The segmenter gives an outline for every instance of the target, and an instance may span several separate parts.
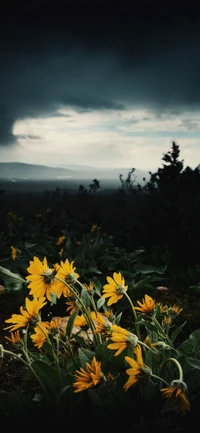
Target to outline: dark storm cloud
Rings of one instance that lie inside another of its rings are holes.
[[[0,146],[13,145],[16,139],[11,132],[15,121],[29,117],[42,117],[54,114],[62,107],[73,107],[80,112],[96,109],[123,109],[128,103],[138,107],[147,107],[153,109],[159,115],[162,111],[181,112],[188,109],[193,110],[200,108],[200,28],[199,11],[192,3],[178,7],[175,3],[138,0],[114,7],[111,2],[83,2],[75,0],[71,3],[58,1],[51,3],[43,0],[39,2],[20,2],[2,11],[0,21],[1,28],[0,33]]]

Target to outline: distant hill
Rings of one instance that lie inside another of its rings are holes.
[[[100,181],[101,180],[118,180],[121,173],[124,180],[125,180],[131,168],[106,168],[108,169],[101,168],[89,167],[78,165],[69,166],[69,168],[57,167],[52,167],[40,165],[30,164],[15,162],[8,163],[0,162],[0,180],[38,180],[36,181],[44,180],[68,179],[75,180],[89,180],[91,181],[95,178]],[[143,184],[143,177],[147,181],[150,176],[148,171],[139,170],[135,169],[134,175],[136,179],[136,183]]]
[[[20,180],[45,180],[58,178],[60,176],[66,177],[70,177],[74,176],[74,171],[61,168],[54,168],[46,166],[22,163],[18,163],[12,162],[14,163],[0,163],[0,179],[13,180],[11,179]]]

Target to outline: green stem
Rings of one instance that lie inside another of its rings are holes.
[[[90,300],[96,314],[97,317],[98,311],[96,307],[96,305],[92,296],[89,295]],[[102,343],[102,340],[101,335],[99,332],[98,336],[100,344]],[[96,336],[96,333],[95,334]]]
[[[154,374],[151,374],[151,377],[153,377],[159,380],[160,381],[161,381],[167,385],[168,386],[169,386],[168,382],[167,382],[162,378]]]
[[[55,276],[55,278],[67,286],[69,290],[73,293],[74,296],[78,301],[81,306],[81,308],[83,312],[83,314],[87,322],[93,333],[94,338],[96,346],[99,344],[100,344],[99,335],[94,333],[95,329],[95,326],[89,314],[88,315],[88,311],[82,301],[75,289],[65,281],[59,277],[57,276]]]
[[[58,358],[56,355],[54,348],[50,339],[48,335],[45,331],[43,327],[38,323],[37,325],[43,333],[46,338],[47,341],[50,345],[52,349],[53,358],[54,358],[56,365],[59,377],[60,383],[61,388],[63,385],[63,381],[60,369]]]
[[[23,352],[27,359],[29,361],[27,362],[22,358],[20,357],[16,354],[10,351],[3,349],[3,351],[4,353],[12,356],[17,359],[17,360],[22,362],[30,371],[34,376],[39,384],[41,388],[44,392],[48,400],[51,402],[50,398],[46,389],[39,377],[35,371],[32,367],[30,363],[31,362],[26,352],[24,353],[24,350]]]
[[[67,349],[70,354],[75,367],[76,370],[77,368],[76,362],[75,360],[72,349],[71,348],[70,343],[69,345],[61,340],[60,343]]]
[[[124,292],[123,292],[127,299],[131,307],[134,319],[134,322],[137,322],[137,314],[134,308],[134,306],[131,299],[125,290]],[[139,325],[135,324],[136,330],[137,335],[140,340],[141,338],[140,333],[140,329]]]
[[[152,320],[155,324],[159,330],[161,334],[162,338],[163,336],[165,340],[166,339],[171,348],[174,348],[174,346],[171,340],[168,335],[166,335],[163,331],[163,329],[158,321],[155,316],[152,319]]]
[[[90,347],[90,342],[91,340],[88,333],[88,330],[84,331],[86,332],[87,338],[87,345],[89,349]],[[93,335],[94,335],[94,334],[93,333]]]
[[[59,336],[57,333],[56,336],[54,338],[56,342],[56,355],[58,358],[59,354]]]
[[[143,346],[150,351],[155,354],[158,355],[157,351],[156,351],[150,347],[145,343],[139,340],[138,339],[138,343]]]
[[[168,360],[167,358],[163,364],[163,366],[166,362],[171,361],[175,363],[178,369],[179,373],[179,380],[182,381],[183,381],[183,371],[181,366],[179,362],[174,358],[168,358]]]
[[[92,306],[97,316],[98,312],[98,309],[97,311],[96,305],[94,301],[93,296],[91,296],[89,292],[87,292]],[[79,284],[82,289],[86,290],[84,286],[77,280],[75,281]],[[98,334],[99,343],[101,344],[102,343],[101,334]],[[94,330],[96,329],[94,326]],[[96,333],[95,334],[96,336]]]
[[[92,306],[96,314],[98,313],[98,311],[92,295],[87,291],[88,295],[89,298]],[[82,285],[78,280],[77,282],[77,284],[78,282],[81,287]],[[85,290],[86,290],[83,286],[82,288]]]
[[[27,352],[23,347],[22,349],[22,353],[23,351],[24,356],[26,359],[29,365],[31,365],[31,360],[28,354],[28,350]]]
[[[28,324],[25,332],[24,339],[24,347],[27,354],[28,349],[27,348],[27,340],[28,334],[29,322]]]
[[[97,316],[98,311],[96,307],[96,305],[93,298],[87,290],[88,296],[89,298],[92,306]],[[84,290],[86,290],[85,288],[80,281],[76,280],[76,283],[78,283],[80,287]],[[99,343],[102,343],[101,335],[100,334],[98,335]],[[96,329],[94,326],[94,330]]]

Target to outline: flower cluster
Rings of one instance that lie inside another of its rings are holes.
[[[63,365],[65,373],[69,373],[69,384],[72,379],[72,387],[75,394],[85,392],[91,388],[97,391],[106,385],[109,394],[121,375],[123,379],[122,392],[128,392],[139,384],[144,387],[149,380],[157,386],[161,397],[178,407],[183,414],[190,409],[187,387],[183,377],[183,370],[178,358],[171,355],[174,349],[174,343],[170,335],[170,330],[177,315],[181,313],[181,308],[175,305],[171,306],[159,304],[146,293],[141,301],[137,300],[135,304],[128,293],[129,289],[121,272],[114,272],[112,276],[107,276],[100,295],[93,281],[81,283],[80,278],[73,261],[65,260],[50,266],[45,256],[42,261],[38,257],[34,257],[27,268],[26,282],[29,293],[25,299],[25,305],[20,307],[20,314],[14,314],[4,322],[8,325],[4,329],[10,332],[10,336],[4,337],[19,350],[22,350],[22,360],[39,381],[43,391],[45,391],[45,384],[41,385],[43,376],[38,379],[38,371],[34,371],[34,362],[28,344],[32,343],[45,362],[52,364],[57,370],[62,383]],[[53,296],[59,299],[63,296],[66,302],[66,317],[55,317],[48,321],[43,321],[41,310],[48,302],[52,302]],[[128,328],[120,323],[121,317],[108,308],[112,305],[116,305],[124,296],[129,303],[132,319]],[[178,378],[174,369],[164,368],[170,363],[177,367]],[[58,240],[58,245],[64,241],[64,236]],[[5,354],[13,353],[4,349]]]

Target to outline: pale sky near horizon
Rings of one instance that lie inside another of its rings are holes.
[[[96,2],[76,0],[67,4],[60,0],[52,7],[48,7],[45,0],[26,3],[21,0],[13,9],[5,7],[2,20],[0,47],[1,68],[0,75],[0,162],[22,162],[52,166],[83,165],[98,167],[118,168],[135,167],[136,169],[155,170],[160,167],[163,154],[170,150],[172,141],[176,141],[180,148],[180,156],[184,161],[184,166],[197,167],[200,162],[200,10],[191,3],[181,9],[173,2],[146,0],[124,1],[122,5],[114,10],[109,2]]]

